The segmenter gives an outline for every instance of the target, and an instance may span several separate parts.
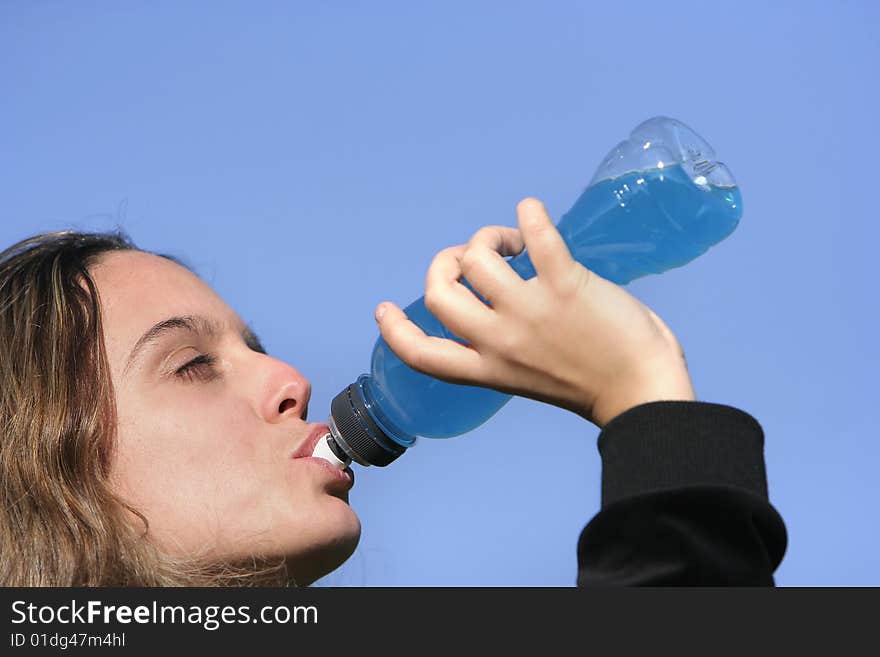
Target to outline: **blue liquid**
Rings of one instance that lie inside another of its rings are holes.
[[[619,285],[624,285],[637,278],[685,265],[731,234],[742,216],[742,204],[738,188],[695,184],[680,164],[630,173],[598,182],[587,188],[556,226],[574,258],[590,270]],[[357,381],[372,417],[389,436],[404,446],[412,445],[416,437],[447,438],[470,431],[485,422],[510,400],[511,396],[488,388],[450,384],[412,370],[397,357],[380,336],[372,352],[371,375],[362,375]],[[405,308],[406,316],[428,334],[464,342],[445,328],[426,308],[422,297]],[[526,251],[507,261],[523,279],[537,275]]]

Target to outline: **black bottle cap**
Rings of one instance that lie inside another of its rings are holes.
[[[339,435],[334,435],[334,439],[343,444],[342,447],[354,460],[362,465],[386,466],[400,456],[407,449],[386,435],[373,420],[366,409],[357,384],[351,384],[341,391],[331,402],[331,414]]]

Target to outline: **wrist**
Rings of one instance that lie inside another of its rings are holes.
[[[588,419],[601,429],[615,417],[639,405],[655,401],[696,401],[696,394],[686,367],[677,365],[669,367],[657,368],[650,372],[645,372],[617,385],[598,398],[592,408]]]

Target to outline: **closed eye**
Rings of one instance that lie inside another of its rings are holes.
[[[209,380],[214,377],[216,373],[213,368],[216,363],[216,358],[210,354],[201,354],[179,368],[174,372],[174,376],[183,380],[192,381],[196,379],[205,380]]]

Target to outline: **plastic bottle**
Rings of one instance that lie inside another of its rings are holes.
[[[637,278],[685,265],[734,232],[742,213],[741,196],[731,173],[716,157],[709,144],[681,122],[665,117],[655,117],[640,124],[604,158],[587,188],[556,226],[575,259],[592,271],[621,286]],[[352,460],[363,465],[387,465],[415,443],[416,437],[443,438],[459,435],[480,426],[510,400],[511,396],[488,388],[450,384],[414,371],[403,363],[379,336],[372,353],[371,373],[362,375],[333,399],[328,424],[331,431],[314,452],[344,468]],[[425,307],[423,296],[405,308],[406,316],[428,334],[465,342],[446,329]],[[537,275],[525,250],[507,262],[524,280]]]

